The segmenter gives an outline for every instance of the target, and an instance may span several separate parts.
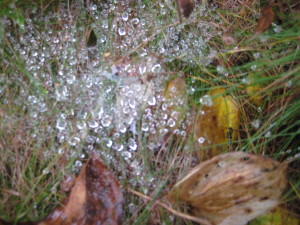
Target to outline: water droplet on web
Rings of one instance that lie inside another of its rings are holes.
[[[144,74],[147,70],[147,67],[143,65],[142,64],[139,68],[139,72],[140,74]]]
[[[75,167],[78,168],[82,167],[82,162],[78,160],[76,160],[74,164]]]
[[[116,144],[114,147],[115,150],[119,152],[123,150],[124,148],[125,147],[121,144]]]
[[[180,134],[180,130],[179,129],[175,129],[173,133],[176,135],[179,135]]]
[[[253,121],[252,120],[251,125],[256,129],[258,129],[260,126],[260,121],[261,120],[257,119]]]
[[[136,25],[137,24],[139,23],[139,19],[137,18],[133,18],[132,21],[132,23]]]
[[[46,175],[50,173],[49,169],[47,168],[43,170],[42,173],[44,175]]]
[[[251,70],[254,71],[257,69],[257,64],[256,66],[255,64],[251,66]]]
[[[225,168],[224,167],[226,166],[226,162],[222,161],[220,161],[217,163],[217,167]]]
[[[133,138],[129,138],[128,143],[128,148],[129,146],[130,150],[135,151],[137,150],[137,145],[134,139]]]
[[[159,49],[159,53],[161,53],[161,54],[165,52],[165,49],[163,47],[159,47],[158,51]]]
[[[142,130],[143,131],[147,132],[149,129],[149,125],[146,123],[142,123],[142,128],[141,126]]]
[[[160,72],[161,66],[160,64],[156,64],[152,67],[151,71],[154,73],[156,73]]]
[[[106,147],[108,147],[108,148],[112,147],[113,143],[111,139],[107,138],[106,138],[104,139],[103,139]]]
[[[155,127],[151,127],[149,131],[150,131],[151,134],[155,134],[156,132],[156,131]]]
[[[79,144],[80,142],[80,138],[76,136],[74,137],[72,137],[68,142],[71,146],[75,146]]]
[[[99,125],[97,121],[93,120],[89,121],[88,122],[88,127],[91,128],[97,128]]]
[[[172,118],[171,118],[167,121],[167,125],[170,127],[174,127],[176,124],[175,120]]]
[[[256,59],[260,58],[260,54],[261,53],[257,52],[253,54],[254,58]]]
[[[124,114],[128,114],[130,112],[130,108],[128,107],[123,107],[123,112]]]
[[[200,99],[200,103],[207,106],[211,107],[213,104],[213,103],[212,99],[210,95],[205,95],[201,98]]]
[[[186,131],[181,131],[180,135],[183,137],[187,136],[186,135]]]
[[[164,112],[167,108],[167,105],[168,104],[164,103],[162,105],[162,109]]]
[[[118,30],[119,35],[122,36],[126,35],[126,29],[124,27],[120,27]]]
[[[150,97],[148,101],[148,104],[152,106],[156,104],[156,99],[153,95],[153,97]]]
[[[291,88],[293,84],[293,81],[292,80],[288,80],[285,85],[287,88]]]
[[[125,21],[127,21],[129,17],[128,13],[126,12],[125,11],[122,15],[122,19]]]
[[[205,138],[204,137],[200,137],[198,140],[199,145],[200,144],[203,144],[205,142]]]
[[[167,128],[163,128],[159,130],[159,133],[162,135],[166,135],[167,134],[169,130]]]
[[[129,106],[132,110],[133,109],[136,107],[136,101],[134,99],[130,99],[129,102]]]
[[[118,125],[118,129],[121,133],[125,133],[127,129],[126,130],[126,126],[122,123]]]
[[[109,127],[111,125],[112,121],[112,117],[108,115],[106,115],[102,118],[101,123],[103,127]]]
[[[122,155],[126,161],[127,160],[128,160],[132,158],[132,153],[128,151],[124,151],[123,150]]]
[[[59,118],[56,123],[56,128],[61,131],[65,130],[67,126],[67,121],[66,123],[65,119]]]
[[[218,67],[216,68],[218,73],[221,74],[225,74],[226,71],[225,68],[219,65],[220,66],[216,66]]]
[[[64,153],[64,149],[63,148],[59,148],[58,150],[57,148],[57,153],[60,155]]]
[[[266,139],[267,138],[271,137],[271,131],[267,131],[265,134]]]

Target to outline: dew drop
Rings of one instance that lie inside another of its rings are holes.
[[[257,119],[253,121],[252,120],[251,125],[256,129],[258,129],[260,126],[260,121],[261,120]]]
[[[101,123],[103,127],[109,127],[111,125],[112,121],[112,117],[108,115],[106,115],[102,118]]]
[[[98,122],[94,121],[96,120],[90,120],[92,121],[88,121],[88,127],[91,128],[97,128],[99,126]]]
[[[150,97],[148,101],[148,104],[152,106],[156,104],[156,99],[153,95],[153,97]]]
[[[121,144],[116,144],[115,146],[115,150],[117,150],[119,152],[123,150],[124,148],[125,147]]]
[[[74,137],[72,137],[68,142],[71,146],[75,146],[80,143],[80,138],[76,136]]]
[[[137,24],[139,23],[139,19],[137,18],[133,18],[132,21],[132,23],[136,25]]]
[[[129,17],[128,13],[126,12],[125,11],[122,15],[122,19],[125,21],[127,21]]]
[[[213,104],[213,103],[212,99],[210,95],[205,95],[201,98],[200,99],[200,103],[207,106],[211,107]]]
[[[126,161],[127,160],[128,160],[132,158],[132,153],[128,151],[124,151],[123,153],[122,151],[122,155]]]
[[[126,130],[126,126],[122,123],[118,125],[118,129],[121,133],[125,133],[127,129]]]
[[[161,65],[160,64],[156,64],[152,67],[151,71],[154,73],[158,73],[160,71],[161,67]]]
[[[167,121],[167,125],[170,127],[174,127],[176,124],[175,120],[172,118],[171,118]]]
[[[110,148],[111,146],[112,148],[113,143],[111,139],[107,138],[104,139],[104,140],[106,147]]]
[[[141,126],[142,131],[143,131],[147,132],[149,129],[149,125],[146,123],[142,123],[142,128]]]
[[[67,121],[66,123],[65,119],[59,118],[56,123],[56,128],[60,131],[61,131],[65,130],[67,126]]]
[[[75,167],[78,168],[82,167],[82,162],[78,160],[76,160],[74,164]]]
[[[205,138],[204,137],[200,137],[198,140],[199,145],[200,144],[203,144],[205,142]]]
[[[50,173],[49,169],[47,168],[43,170],[42,173],[44,175],[46,175]]]
[[[134,139],[133,138],[129,138],[128,143],[128,148],[129,146],[130,150],[135,151],[137,150],[137,145]]]
[[[125,28],[121,27],[118,29],[118,32],[121,37],[122,36],[126,35],[126,31]]]

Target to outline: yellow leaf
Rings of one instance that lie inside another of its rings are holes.
[[[273,210],[270,212],[257,218],[249,223],[249,225],[288,225],[299,225],[300,223],[300,219],[294,216],[284,209],[279,207],[278,207],[274,210]]]
[[[249,223],[249,225],[299,225],[300,223],[300,222],[299,218],[295,217],[289,213],[289,212],[282,208],[278,207],[274,210],[273,210],[270,212],[257,218]]]
[[[226,90],[221,87],[217,87],[207,92],[209,93],[202,98],[206,98],[207,102],[203,104],[197,118],[196,123],[194,129],[194,139],[196,144],[197,152],[198,156],[201,161],[208,159],[226,150],[227,150],[227,144],[229,141],[237,139],[238,134],[239,122],[239,112],[237,103],[232,96],[225,94]]]
[[[165,102],[167,106],[166,111],[168,115],[168,121],[172,120],[175,122],[174,126],[168,126],[171,127],[177,127],[183,119],[185,115],[186,110],[188,103],[188,99],[186,93],[186,89],[187,89],[185,81],[180,77],[176,77],[168,82],[166,86],[165,93],[164,91]]]
[[[221,154],[201,163],[190,171],[178,182],[174,186],[168,196],[171,201],[176,203],[187,203],[192,209],[193,214],[199,217],[209,219],[213,224],[224,225],[238,225],[245,224],[256,217],[265,213],[274,208],[280,201],[280,197],[287,184],[286,179],[286,172],[287,164],[278,162],[271,159],[242,152],[230,152],[232,153]]]
[[[247,82],[248,84],[246,88],[245,89],[247,93],[250,97],[249,98],[250,101],[257,105],[261,105],[262,101],[261,102],[262,97],[259,93],[261,89],[261,87],[258,83],[257,81],[259,78],[254,76],[253,74],[249,74],[247,78]]]

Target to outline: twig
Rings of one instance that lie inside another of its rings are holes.
[[[158,200],[157,199],[154,203],[164,208],[168,211],[175,215],[184,219],[187,219],[192,221],[195,222],[205,225],[213,225],[210,222],[205,219],[200,218],[188,215],[177,211],[163,203]],[[130,188],[127,188],[129,192],[130,192],[138,196],[150,201],[152,198],[139,192],[134,190]]]

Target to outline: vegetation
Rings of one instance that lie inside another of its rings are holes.
[[[214,1],[201,4],[195,0],[195,8],[191,15],[179,23],[175,2],[163,1],[111,1],[48,1],[5,0],[0,2],[0,212],[0,218],[15,224],[22,221],[41,221],[67,196],[60,188],[64,178],[68,174],[77,174],[91,152],[97,152],[108,167],[112,170],[122,186],[124,199],[123,224],[175,224],[193,224],[190,220],[179,215],[179,211],[187,215],[191,212],[188,206],[176,208],[176,212],[166,209],[168,204],[164,197],[178,180],[199,162],[197,151],[221,146],[222,152],[233,151],[242,151],[269,157],[280,162],[290,160],[288,171],[288,186],[278,210],[300,219],[300,171],[298,159],[300,151],[299,108],[300,55],[299,48],[300,26],[298,1],[273,2],[241,1]],[[147,77],[142,83],[153,79],[155,96],[157,103],[148,108],[160,118],[175,111],[179,113],[183,124],[156,135],[149,133],[144,125],[145,106],[137,113],[136,132],[127,127],[126,133],[119,132],[109,117],[125,92],[118,92],[119,78],[110,71],[114,68],[128,75],[140,73],[129,69],[118,69],[128,65],[150,65],[145,69]],[[235,102],[239,111],[239,125],[234,139],[229,135],[225,142],[202,146],[197,145],[193,131],[196,118],[204,104],[199,100],[215,87],[221,87]],[[186,83],[186,91],[176,93],[175,99],[184,99],[184,106],[177,108],[167,108],[167,114],[159,110],[163,104],[156,96],[169,98],[164,89],[177,76]],[[274,13],[273,23],[262,30],[256,29],[261,11],[269,3]],[[101,112],[100,105],[105,105],[98,123],[102,125],[100,130],[94,129],[91,119],[95,117],[95,112]],[[123,151],[121,147],[137,144],[137,151]],[[99,73],[104,74],[109,79],[96,82]],[[86,125],[83,129],[79,128],[82,121]],[[261,224],[259,219],[252,223]],[[64,127],[70,127],[67,134]],[[132,28],[133,36],[128,35]],[[286,224],[282,218],[280,224]],[[178,128],[179,135],[174,131]]]

